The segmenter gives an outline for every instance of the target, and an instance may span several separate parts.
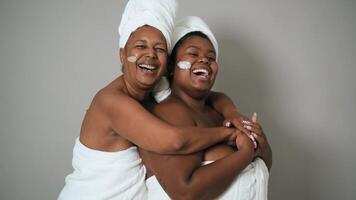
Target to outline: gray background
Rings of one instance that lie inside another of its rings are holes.
[[[269,196],[272,200],[299,199],[356,199],[355,149],[356,107],[356,2],[352,0],[272,0],[268,1],[248,0],[228,0],[224,1],[208,0],[181,0],[179,16],[198,15],[208,22],[220,44],[220,72],[215,89],[226,92],[247,116],[256,111],[273,148],[274,162],[271,174]],[[126,1],[110,0],[64,0],[60,1],[40,0],[0,0],[0,7],[0,114],[0,199],[7,200],[34,199],[55,199],[63,186],[65,175],[71,172],[71,152],[75,139],[78,135],[83,116],[95,92],[121,74],[117,55],[118,37],[116,31]]]

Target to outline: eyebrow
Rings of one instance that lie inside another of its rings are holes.
[[[191,45],[186,48],[187,49],[191,48],[202,49],[200,47],[193,45]],[[210,48],[209,53],[213,53],[216,54],[215,50],[211,49]]]
[[[146,44],[147,42],[147,40],[141,39],[140,40],[136,40],[135,43],[138,42],[142,42]],[[165,43],[163,42],[159,42],[155,43],[155,45],[165,45]]]

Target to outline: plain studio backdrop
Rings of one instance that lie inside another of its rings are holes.
[[[181,0],[178,16],[196,15],[201,17],[210,25],[220,44],[219,75],[214,89],[228,94],[246,115],[251,115],[255,110],[273,149],[274,161],[270,177],[269,200],[292,200],[311,199],[316,200],[355,199],[356,183],[356,144],[356,88],[356,0],[248,0],[227,0],[223,1],[209,0]],[[122,0],[65,0],[61,1],[39,0],[0,0],[0,7],[0,144],[0,200],[38,200],[56,199],[64,184],[64,177],[72,171],[71,162],[74,140],[78,136],[83,116],[96,92],[121,74],[118,58],[118,38],[117,29],[126,1]]]

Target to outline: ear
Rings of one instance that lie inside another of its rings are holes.
[[[126,59],[126,53],[124,48],[120,48],[119,50],[119,54],[121,65],[124,65],[124,63]]]

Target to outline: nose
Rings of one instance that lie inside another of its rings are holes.
[[[205,64],[209,64],[209,62],[208,58],[207,58],[204,56],[203,56],[199,58],[198,62],[201,63]]]
[[[146,56],[147,58],[156,59],[158,58],[157,54],[154,48],[147,48]]]

